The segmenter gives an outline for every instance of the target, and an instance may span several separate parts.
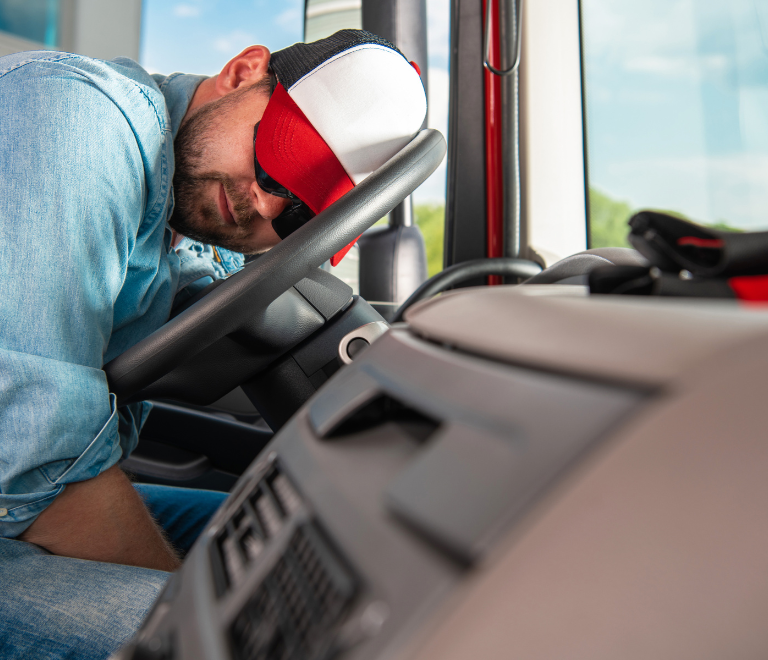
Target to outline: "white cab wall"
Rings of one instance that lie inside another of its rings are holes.
[[[100,59],[112,59],[122,55],[138,61],[139,55],[141,21],[141,0],[74,0],[75,9],[72,25],[72,48],[68,48],[64,42],[62,50],[69,50]]]
[[[524,5],[521,69],[521,105],[522,179],[524,214],[528,224],[528,245],[545,260],[547,265],[587,247],[581,69],[578,0],[531,0]]]
[[[100,59],[112,59],[119,56],[125,56],[137,60],[139,56],[142,4],[142,0],[61,0],[60,9],[61,15],[59,23],[60,34],[58,50],[77,53]],[[43,49],[44,45],[0,31],[0,56],[21,51]]]

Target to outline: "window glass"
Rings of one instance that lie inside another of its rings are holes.
[[[149,0],[143,0],[142,29],[140,63],[149,71],[168,74],[177,71],[209,75],[216,75],[228,60],[248,46],[261,43],[274,51],[302,40],[303,26],[303,0]]]
[[[58,44],[59,0],[1,0],[0,5],[0,30],[44,45],[54,49]]]
[[[623,0],[582,0],[591,238],[591,246],[626,245],[626,221],[636,209],[651,208],[670,211],[702,223],[745,231],[768,228],[768,0],[646,0],[640,4]]]
[[[329,36],[341,29],[362,29],[362,0],[307,0],[305,19],[304,41],[311,42]]]
[[[448,140],[449,68],[450,30],[450,0],[427,0],[428,76],[428,127],[438,129]],[[414,192],[414,208],[416,221],[424,235],[427,255],[428,275],[432,276],[443,269],[444,226],[447,170],[445,158],[442,163],[432,175]]]

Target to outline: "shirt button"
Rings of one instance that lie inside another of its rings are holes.
[[[3,517],[7,515],[8,511],[6,508],[0,508],[0,517]]]

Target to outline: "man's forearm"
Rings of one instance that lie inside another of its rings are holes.
[[[134,487],[118,467],[114,466],[93,479],[68,485],[60,496],[40,514],[33,524],[21,535],[20,540],[34,543],[57,555],[171,571],[175,570],[181,562],[151,517]]]

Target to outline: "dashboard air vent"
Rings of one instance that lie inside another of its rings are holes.
[[[326,657],[331,649],[336,628],[354,592],[354,581],[313,523],[306,523],[296,529],[283,554],[233,622],[231,631],[234,656],[239,660],[279,660],[293,658],[307,660]]]
[[[274,466],[245,500],[226,524],[219,534],[213,549],[213,561],[219,596],[241,581],[249,564],[257,559],[263,552],[270,539],[276,536],[290,518],[294,516],[302,506],[302,500],[286,476],[280,470],[278,466]]]

